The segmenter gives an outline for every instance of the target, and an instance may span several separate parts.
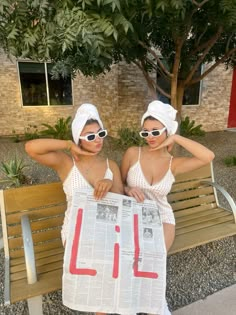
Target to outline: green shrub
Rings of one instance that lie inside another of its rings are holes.
[[[12,130],[13,138],[13,142],[17,143],[20,142],[20,136],[18,135],[14,129]]]
[[[236,166],[236,156],[231,156],[226,158],[225,157],[224,162],[227,167]]]
[[[71,116],[70,116],[65,119],[63,118],[59,118],[57,122],[54,126],[52,126],[48,124],[42,124],[43,126],[47,128],[47,129],[41,131],[40,134],[44,137],[53,137],[51,138],[66,140],[71,139]]]
[[[189,117],[187,116],[181,121],[180,126],[180,135],[185,136],[183,137],[198,136],[204,136],[206,132],[201,129],[202,125],[201,124],[196,126],[195,127],[195,122],[194,120],[190,121]]]
[[[37,126],[35,125],[29,125],[26,129],[24,136],[25,141],[26,140],[29,140],[36,139],[40,137]]]
[[[120,128],[118,131],[118,137],[120,138],[114,139],[115,143],[115,145],[125,150],[126,149],[129,147],[134,146],[140,146],[145,144],[145,140],[139,136],[139,132],[136,128],[134,129],[124,128]]]
[[[10,184],[10,186],[18,187],[27,182],[26,176],[24,175],[23,170],[24,169],[28,166],[26,164],[25,166],[23,159],[18,159],[16,156],[15,158],[7,162],[1,162],[1,164],[0,169],[4,176],[4,179],[0,180],[1,183],[5,182]]]

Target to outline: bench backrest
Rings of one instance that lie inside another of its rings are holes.
[[[177,176],[175,182],[172,187],[170,194],[168,195],[168,199],[171,204],[176,217],[186,214],[196,213],[196,211],[204,211],[215,206],[217,202],[213,186],[202,185],[202,181],[213,181],[212,169],[210,164],[209,164],[199,169],[183,174]]]
[[[0,200],[1,204],[2,223],[4,231],[4,240],[5,256],[12,258],[17,258],[24,257],[23,244],[21,225],[21,216],[27,214],[31,222],[31,226],[33,237],[35,253],[49,249],[59,248],[62,247],[61,237],[60,234],[66,208],[66,202],[65,195],[63,191],[61,183],[55,183],[27,186],[1,191],[1,196]]]
[[[0,201],[1,205],[3,230],[5,229],[4,237],[5,255],[11,258],[24,257],[21,224],[21,216],[28,213],[31,223],[31,227],[33,234],[35,253],[39,252],[43,250],[58,248],[62,247],[60,233],[66,207],[66,199],[60,182],[54,183],[28,186],[1,191],[2,197]],[[168,197],[174,211],[176,219],[210,209],[216,206],[217,201],[215,196],[214,189],[210,186],[206,187],[201,185],[201,181],[206,180],[212,181],[212,171],[210,164],[196,170],[177,176],[176,180]]]

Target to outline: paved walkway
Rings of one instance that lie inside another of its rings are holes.
[[[230,315],[236,315],[236,283],[235,285],[228,287],[209,296],[206,299],[197,301],[173,312],[172,311],[172,315],[223,315],[221,314]]]

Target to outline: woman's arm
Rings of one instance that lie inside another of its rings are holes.
[[[41,164],[52,168],[56,170],[58,170],[64,159],[70,157],[62,150],[70,150],[73,144],[72,141],[52,139],[37,139],[26,142],[25,146],[25,150],[29,156]]]
[[[111,170],[113,174],[113,179],[102,179],[96,182],[96,184],[94,186],[94,198],[97,200],[103,199],[109,191],[112,192],[120,194],[123,194],[124,192],[123,185],[119,168],[117,164],[113,161],[109,160],[109,165]]]
[[[130,196],[135,198],[137,202],[143,202],[145,198],[145,197],[142,191],[139,187],[132,187],[134,188],[129,187],[126,185],[126,181],[129,169],[133,164],[136,158],[137,160],[138,156],[138,152],[139,148],[137,147],[130,147],[125,153],[122,160],[121,167],[121,172],[122,180],[124,184],[124,191],[126,195]]]
[[[181,136],[176,134],[169,137],[159,146],[155,150],[165,147],[172,147],[175,143],[183,147],[187,151],[192,154],[192,157],[177,157],[173,159],[172,166],[172,170],[175,175],[197,169],[209,163],[213,160],[215,156],[213,152],[204,146],[197,142]]]
[[[116,193],[120,194],[124,194],[124,189],[121,177],[121,173],[119,168],[116,162],[109,160],[109,164],[111,169],[113,173],[113,184],[110,191]]]
[[[72,158],[66,153],[62,151],[66,150],[71,152],[74,157],[81,154],[86,155],[95,155],[83,150],[70,140],[46,139],[37,139],[26,142],[25,149],[29,156],[41,164],[52,168],[56,170],[62,182],[66,177],[72,166]]]

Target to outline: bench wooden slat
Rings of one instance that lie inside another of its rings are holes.
[[[191,218],[185,218],[187,219],[181,222],[177,221],[176,231],[188,226],[200,224],[202,225],[205,223],[203,222],[208,222],[214,220],[214,222],[217,222],[217,219],[227,217],[232,215],[229,212],[225,211],[222,209],[223,210],[217,213],[211,213],[207,215],[198,216]]]
[[[192,198],[202,196],[200,197],[207,195],[212,195],[214,192],[212,187],[206,187],[206,188],[201,187],[199,188],[198,188],[190,190],[187,191],[187,190],[179,192],[169,195],[168,199],[171,203]]]
[[[35,243],[42,242],[45,242],[53,239],[57,239],[61,237],[61,230],[57,227],[58,228],[44,231],[40,231],[32,235],[34,244]],[[13,249],[15,248],[19,248],[23,246],[23,238],[21,237],[15,237],[17,238],[9,239],[9,247]]]
[[[35,259],[36,261],[42,258],[49,257],[60,254],[64,254],[64,248],[62,247],[58,247],[60,248],[54,248],[51,250],[45,250],[40,252],[36,252],[35,255]],[[11,267],[23,264],[25,263],[25,258],[23,257],[16,257],[18,258],[13,258],[11,259],[11,263],[10,265]]]
[[[23,211],[27,209],[32,209],[41,207],[45,207],[49,205],[57,204],[65,202],[65,197],[62,186],[60,182],[56,183],[50,184],[45,184],[21,187],[17,189],[5,190],[4,193],[4,197],[6,213],[16,212]]]
[[[180,182],[176,181],[173,185],[171,190],[170,195],[173,193],[180,191],[191,189],[198,188],[200,183],[201,178],[196,180],[194,179],[183,182]],[[206,180],[211,181],[211,177],[208,177],[206,178],[203,179]]]
[[[45,242],[37,244],[34,244],[34,252],[36,253],[45,251],[54,249],[55,248],[63,248],[62,245],[61,239],[55,239],[53,240],[45,243]],[[24,257],[24,252],[23,248],[19,248],[18,250],[14,250],[10,251],[10,255],[11,259],[17,258]]]
[[[66,205],[64,204],[61,204],[57,205],[44,208],[42,208],[34,210],[27,210],[23,213],[21,212],[15,213],[11,213],[7,215],[6,220],[7,220],[7,224],[13,224],[20,223],[20,221],[22,214],[27,214],[33,220],[41,219],[43,218],[52,217],[58,215],[64,215],[66,209]]]
[[[35,296],[46,294],[49,292],[55,291],[61,289],[62,285],[62,268],[60,269],[41,274],[38,280],[40,280],[34,284],[28,285],[26,279],[24,279],[12,282],[11,287],[11,301],[12,303],[23,300]]]
[[[176,210],[184,209],[200,205],[207,204],[211,204],[213,201],[215,204],[215,199],[214,195],[209,195],[211,196],[197,197],[199,198],[190,199],[182,201],[179,201],[175,203],[171,204],[172,206],[173,211],[178,211]]]
[[[61,269],[63,264],[63,256],[57,256],[59,257],[55,257],[55,261],[51,262],[46,262],[45,264],[45,260],[40,263],[40,261],[36,262],[37,277],[40,278],[42,273],[47,273],[50,271],[56,270],[57,269]],[[26,270],[17,270],[17,269],[12,272],[10,278],[11,278],[11,281],[14,281],[22,279],[27,279],[27,277]],[[12,269],[10,270],[12,271]]]
[[[174,212],[175,218],[177,219],[181,217],[185,217],[185,216],[197,213],[200,213],[209,210],[215,211],[213,210],[217,208],[217,207],[216,203],[210,203],[212,204],[207,204],[194,207],[193,207],[186,209],[179,210]]]
[[[176,219],[176,223],[177,227],[180,227],[182,222],[192,221],[197,222],[194,220],[197,220],[201,218],[206,219],[210,217],[214,216],[217,214],[225,214],[226,212],[224,209],[220,208],[215,208],[213,213],[212,209],[208,210],[200,211],[195,211],[193,214],[183,215],[177,218]]]
[[[64,218],[64,216],[61,216],[57,217],[53,217],[43,218],[43,219],[39,221],[35,221],[31,222],[31,228],[33,234],[36,231],[38,231],[51,228],[57,228],[55,227],[61,228]],[[8,227],[8,231],[9,235],[21,235],[22,233],[22,229],[20,224],[12,226],[10,226]]]
[[[180,182],[189,181],[192,179],[196,179],[211,178],[211,171],[210,164],[204,166],[199,169],[192,171],[191,171],[187,173],[181,174],[176,177],[176,182]]]
[[[209,219],[208,221],[204,221],[200,223],[196,224],[194,224],[180,228],[181,229],[177,228],[176,231],[176,235],[185,234],[186,234],[189,232],[195,231],[197,230],[201,230],[205,228],[207,228],[211,226],[215,226],[220,224],[223,223],[227,223],[234,222],[231,214],[228,214],[223,217],[212,219],[213,220]]]
[[[36,257],[35,261],[36,259],[36,266],[40,266],[45,264],[49,264],[55,261],[62,260],[64,255],[63,253],[60,253],[52,255],[37,259]],[[26,270],[25,261],[24,263],[23,259],[20,265],[19,263],[12,266],[10,268],[11,273],[18,272],[24,270]]]
[[[179,235],[176,237],[174,242],[169,252],[168,253],[169,255],[182,251],[189,249],[211,242],[230,236],[235,235],[236,233],[236,224],[231,222],[227,222],[225,223],[224,223],[207,227],[207,229],[201,229],[199,234],[199,230],[197,230],[187,233]]]

